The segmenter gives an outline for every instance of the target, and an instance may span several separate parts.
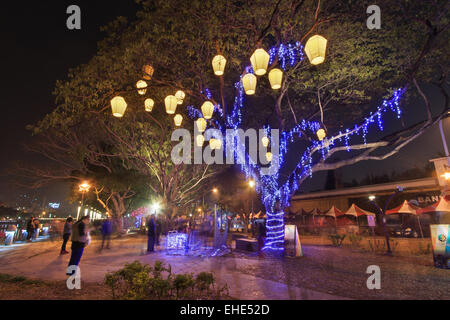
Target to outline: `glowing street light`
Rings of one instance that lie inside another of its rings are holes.
[[[218,189],[216,188],[215,188],[211,191],[216,194],[218,193]]]
[[[446,181],[450,180],[450,172],[446,172],[440,177],[442,177],[446,180],[448,180]]]
[[[249,187],[251,188],[255,188],[256,184],[254,180],[250,180],[249,183]]]
[[[372,195],[370,196],[369,197],[370,202],[371,201],[375,201],[376,197],[377,196]]]

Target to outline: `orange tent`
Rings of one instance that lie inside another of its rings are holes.
[[[353,204],[346,212],[341,215],[348,215],[358,217],[365,215],[363,216],[375,216],[375,214],[371,212],[364,210],[358,207],[357,205]]]
[[[325,216],[333,217],[335,218],[340,216],[343,215],[343,212],[335,207],[334,205],[331,209],[324,213],[322,214]]]
[[[393,209],[386,211],[386,215],[389,215],[402,213],[407,214],[418,215],[420,210],[420,207],[418,207],[409,203],[409,202],[405,200],[403,204]]]
[[[450,212],[450,201],[447,200],[447,198],[441,198],[441,200],[431,206],[421,209],[420,209],[416,212],[419,214],[437,212]]]

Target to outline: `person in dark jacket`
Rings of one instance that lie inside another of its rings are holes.
[[[112,219],[109,215],[107,219],[102,225],[102,230],[101,228],[102,236],[102,245],[100,250],[104,249],[105,239],[107,243],[106,246],[107,249],[110,249],[110,244],[111,236],[113,228]]]
[[[88,242],[88,225],[90,221],[89,216],[84,216],[72,226],[72,242],[71,251],[72,249],[71,257],[69,262],[68,267],[74,266],[78,266],[82,256],[85,248]],[[74,270],[71,272],[67,272],[67,275],[72,275],[76,272]]]
[[[68,217],[64,225],[63,234],[63,243],[62,245],[60,254],[63,255],[70,253],[66,250],[66,246],[69,239],[72,233],[72,229],[73,219],[72,217]]]
[[[152,214],[148,222],[148,247],[147,252],[154,252],[154,248],[156,239],[156,227],[155,216],[153,215]]]
[[[32,240],[31,240],[34,233],[34,217],[31,217],[27,224],[27,242],[32,242]]]

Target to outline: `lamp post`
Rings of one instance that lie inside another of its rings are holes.
[[[387,253],[386,254],[390,256],[392,255],[392,251],[390,245],[389,233],[386,226],[386,214],[385,214],[390,203],[396,195],[403,191],[403,188],[397,186],[397,190],[386,200],[384,207],[384,209],[381,209],[379,205],[376,202],[376,197],[374,196],[369,196],[369,200],[371,204],[375,207],[382,218],[382,223],[386,240],[387,249]]]
[[[91,186],[86,182],[83,183],[79,185],[79,190],[82,194],[82,198],[80,210],[78,212],[77,217],[77,221],[79,218],[80,211],[82,212],[84,205],[84,201],[85,193],[86,193],[90,190]]]

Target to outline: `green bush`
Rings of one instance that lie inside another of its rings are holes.
[[[172,273],[171,266],[166,266],[158,260],[153,267],[146,265],[142,265],[140,262],[136,261],[127,265],[122,269],[116,272],[105,275],[105,284],[111,288],[113,299],[134,300],[196,300],[219,299],[224,299],[228,298],[228,289],[226,286],[217,290],[214,286],[215,280],[213,274],[204,272],[200,273],[196,278],[191,274],[182,274],[176,275]]]
[[[346,235],[332,234],[328,236],[330,237],[329,238],[332,242],[333,246],[337,247],[341,247],[346,237]]]
[[[351,243],[352,247],[360,247],[361,241],[362,243],[363,237],[361,235],[354,233],[353,233],[349,235],[349,240]]]

